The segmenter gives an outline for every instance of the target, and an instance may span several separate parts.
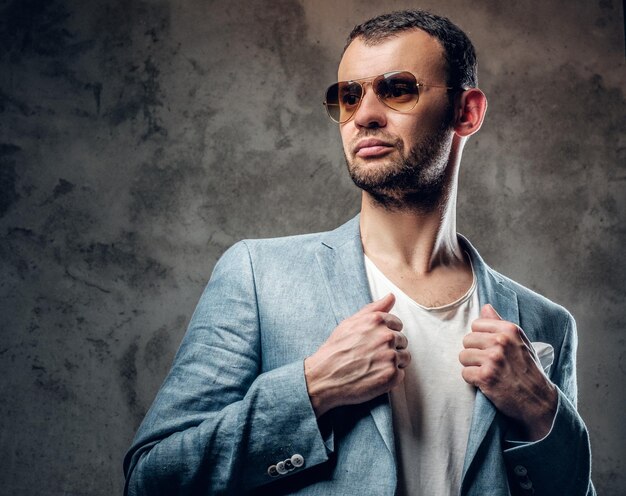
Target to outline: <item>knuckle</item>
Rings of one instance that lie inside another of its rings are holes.
[[[381,338],[383,343],[386,343],[391,345],[395,345],[395,339],[396,337],[394,331],[387,329],[381,333]]]
[[[505,361],[505,357],[503,349],[501,347],[497,347],[488,353],[488,357],[491,362],[496,365],[502,365]]]
[[[510,322],[506,322],[503,327],[504,331],[510,335],[511,336],[518,336],[521,329],[515,324]]]
[[[484,384],[489,387],[493,386],[497,381],[497,375],[496,371],[493,367],[487,366],[482,366],[480,373],[480,381]]]
[[[382,356],[381,357],[383,361],[387,362],[396,363],[397,356],[397,352],[396,351],[391,349],[387,349],[382,352]]]
[[[379,325],[383,323],[384,321],[384,315],[380,312],[376,311],[378,312],[373,312],[369,314],[370,319],[370,323],[373,325]]]
[[[387,384],[391,383],[394,379],[394,378],[397,373],[397,369],[394,367],[395,368],[389,367],[387,367],[382,370],[381,374],[381,378],[384,383]]]
[[[505,333],[500,333],[496,335],[495,339],[495,343],[501,347],[506,348],[510,346],[512,341],[511,336]]]

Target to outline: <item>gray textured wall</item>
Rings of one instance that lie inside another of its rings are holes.
[[[491,101],[484,129],[467,145],[461,180],[459,225],[494,267],[568,307],[579,321],[580,409],[590,428],[594,453],[594,478],[601,495],[626,494],[624,405],[626,364],[625,328],[626,118],[622,4],[616,0],[541,2],[454,1],[394,2],[283,0],[269,2],[153,0],[149,1],[5,0],[0,2],[0,260],[1,267],[0,402],[0,493],[38,495],[112,495],[122,491],[121,458],[169,366],[191,313],[216,259],[233,242],[244,237],[274,236],[332,228],[358,211],[358,196],[344,169],[337,129],[327,120],[320,102],[326,85],[333,80],[344,37],[355,22],[390,8],[422,6],[451,17],[472,36],[481,58],[481,85]]]

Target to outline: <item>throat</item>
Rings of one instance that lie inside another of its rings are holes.
[[[366,254],[366,258],[372,266],[394,286],[419,305],[428,308],[446,307],[462,299],[468,294],[475,284],[475,279],[469,257],[467,257],[467,263],[463,262],[451,265],[439,265],[430,271],[419,273],[409,266],[401,264],[392,264],[382,259],[370,256]]]

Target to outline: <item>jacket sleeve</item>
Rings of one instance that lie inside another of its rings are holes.
[[[326,461],[332,448],[332,439],[323,439],[309,399],[301,360],[261,374],[261,342],[253,268],[247,245],[241,241],[228,250],[219,261],[195,311],[170,371],[140,427],[123,463],[126,479],[125,495],[240,494],[271,481],[291,475]],[[297,454],[302,456],[303,462],[299,468],[288,465],[288,473],[269,475],[268,468]]]
[[[557,360],[553,365],[550,379],[558,387],[558,402],[557,411],[550,431],[542,440],[526,443],[507,443],[511,447],[504,451],[511,491],[515,495],[551,496],[555,495],[582,496],[595,496],[596,492],[591,481],[591,456],[588,432],[577,410],[576,355],[577,341],[575,321],[571,315],[565,312],[564,327],[564,336]]]

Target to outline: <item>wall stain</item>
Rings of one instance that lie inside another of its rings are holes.
[[[126,2],[118,1],[109,3],[102,9],[102,21],[97,28],[102,31],[96,33],[103,39],[101,52],[104,67],[110,67],[121,75],[116,85],[108,88],[111,104],[103,110],[103,114],[112,128],[134,121],[141,117],[143,121],[143,132],[138,138],[139,143],[157,138],[164,139],[169,133],[160,116],[160,110],[164,104],[165,97],[160,84],[161,72],[159,66],[168,63],[172,55],[167,53],[163,44],[169,33],[170,19],[169,6],[164,2],[149,2],[135,1],[130,5]],[[136,44],[136,54],[127,49]]]
[[[10,112],[12,109],[17,110],[18,113],[23,116],[28,116],[33,114],[34,112],[28,104],[24,101],[14,96],[10,95],[5,92],[0,87],[0,113]]]
[[[56,199],[60,197],[70,193],[74,190],[75,186],[74,184],[62,178],[60,178],[57,184],[54,188],[53,193],[53,198]]]
[[[100,363],[105,364],[110,360],[111,354],[110,344],[106,340],[99,338],[93,338],[87,337],[86,340],[93,350],[93,352]]]
[[[181,201],[179,197],[181,186],[190,172],[184,168],[180,169],[173,164],[162,164],[160,158],[161,154],[158,150],[155,154],[156,160],[151,163],[144,163],[140,166],[130,191],[131,196],[133,200],[131,212],[135,219],[142,214],[163,217],[176,213]]]
[[[86,286],[90,288],[96,289],[101,292],[109,295],[112,291],[106,288],[100,284],[95,282],[90,281],[83,277],[77,276],[72,273],[70,268],[66,266],[64,273],[67,277],[74,281]]]
[[[96,112],[98,116],[100,114],[101,104],[101,97],[103,85],[100,81],[95,83],[87,83],[85,87],[92,90],[94,99],[96,106]]]
[[[171,338],[167,326],[162,326],[157,330],[147,342],[144,349],[144,364],[149,371],[156,376],[165,376],[170,364],[172,358],[171,353],[172,349],[171,342]],[[181,320],[179,316],[174,327],[179,327]]]
[[[65,370],[71,373],[73,373],[80,368],[79,365],[73,362],[66,358],[64,361],[63,365]]]
[[[34,381],[35,386],[55,396],[60,402],[73,402],[77,399],[76,395],[63,380],[54,377],[46,376],[41,376]]]
[[[162,281],[168,273],[168,269],[155,259],[147,256],[140,256],[138,250],[129,250],[124,246],[120,246],[116,243],[92,242],[88,244],[77,246],[81,258],[86,264],[88,273],[94,274],[106,271],[111,271],[112,267],[117,267],[122,270],[115,271],[115,280],[121,280],[136,289],[154,285],[158,281]]]
[[[117,362],[121,388],[126,400],[126,404],[135,420],[138,422],[142,419],[145,413],[138,403],[137,386],[137,367],[136,360],[139,347],[136,340],[128,346],[125,351]]]
[[[52,395],[56,401],[63,403],[76,401],[77,397],[75,393],[71,390],[69,385],[63,380],[47,370],[47,368],[39,363],[39,359],[35,356],[34,361],[30,368],[35,375],[34,385],[38,388]]]
[[[20,196],[17,191],[17,181],[16,162],[14,155],[21,151],[20,147],[14,144],[2,143],[0,146],[0,218],[4,216],[7,212],[20,198]]]
[[[54,0],[13,0],[0,11],[0,38],[3,44],[3,49],[0,53],[1,59],[7,59],[13,63],[18,63],[24,58],[35,55],[36,56],[53,57],[67,54],[72,48],[73,35],[65,28],[65,24],[70,14],[63,4]]]
[[[69,91],[73,94],[80,95],[84,92],[91,93],[94,101],[95,108],[95,112],[90,112],[80,109],[78,115],[85,117],[92,117],[100,114],[101,97],[103,85],[100,81],[89,82],[82,79],[75,70],[71,69],[69,63],[60,59],[54,59],[45,64],[40,73],[41,75],[54,79],[61,79],[66,82],[69,87]],[[87,48],[92,49],[91,42]]]
[[[34,59],[38,59],[42,68],[39,74],[51,78],[60,78],[67,82],[72,93],[77,94],[83,91],[93,92],[97,115],[99,112],[102,84],[98,82],[84,82],[76,75],[76,71],[71,68],[78,56],[95,49],[95,41],[80,39],[78,34],[70,31],[66,26],[72,15],[63,2],[40,0],[13,0],[0,13],[0,41],[3,46],[0,58],[16,68]],[[9,90],[0,90],[0,109],[15,107],[24,115],[42,112],[55,113],[52,108],[44,108],[38,105],[32,110],[18,95],[22,88],[18,86]],[[83,111],[75,113],[79,116],[90,116],[90,112]]]
[[[145,125],[144,131],[140,138],[140,142],[145,141],[156,135],[166,137],[168,133],[159,116],[158,108],[163,107],[162,94],[159,81],[160,71],[151,56],[144,61],[142,71],[136,64],[130,67],[124,78],[125,83],[122,89],[118,92],[117,101],[114,106],[107,110],[104,114],[111,126],[116,127],[127,121],[135,120],[141,111]]]
[[[42,202],[38,205],[41,207],[45,206],[61,197],[66,195],[72,192],[75,188],[74,184],[60,177],[52,192],[52,195],[47,198]]]

